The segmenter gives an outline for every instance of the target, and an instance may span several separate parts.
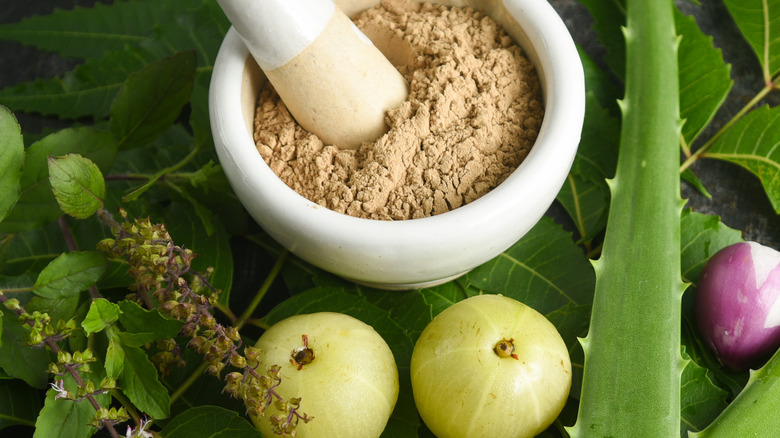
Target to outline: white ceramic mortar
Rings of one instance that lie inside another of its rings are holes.
[[[585,106],[584,74],[577,50],[563,22],[546,0],[455,0],[435,2],[455,6],[469,6],[484,12],[500,23],[522,48],[536,67],[542,83],[545,113],[539,135],[531,151],[520,166],[500,185],[481,198],[447,213],[425,218],[400,221],[385,221],[356,218],[330,210],[306,199],[284,184],[270,169],[257,151],[252,136],[256,100],[265,78],[238,34],[231,28],[226,35],[215,63],[210,90],[210,112],[212,129],[220,162],[237,195],[252,217],[275,239],[294,254],[320,268],[356,282],[386,289],[408,289],[436,285],[453,279],[500,254],[530,230],[548,209],[567,177],[580,139]],[[336,0],[337,5],[349,15],[378,4],[379,0]]]

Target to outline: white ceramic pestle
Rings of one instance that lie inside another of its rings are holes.
[[[357,148],[363,142],[374,140],[386,132],[385,115],[387,110],[403,102],[408,94],[408,87],[404,78],[373,44],[331,0],[218,0],[219,4],[253,56],[293,116],[302,127],[315,134],[326,144],[332,144],[340,148]]]

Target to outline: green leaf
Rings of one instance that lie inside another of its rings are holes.
[[[597,64],[585,51],[578,47],[578,51],[582,62],[585,76],[585,84],[588,100],[592,95],[597,98],[599,106],[609,110],[610,114],[618,114],[617,102],[622,93],[621,89],[617,86],[613,78],[598,66]],[[586,123],[584,129],[588,128]],[[586,111],[586,117],[589,115]]]
[[[743,240],[740,231],[728,227],[721,222],[719,217],[693,212],[687,209],[683,211],[681,219],[681,241],[682,245],[681,254],[682,278],[687,282],[696,283],[702,270],[709,258],[722,248]]]
[[[125,356],[124,350],[121,344],[121,341],[118,336],[111,336],[109,339],[109,344],[107,348],[105,359],[105,368],[107,376],[113,378],[118,378],[121,374],[124,368]]]
[[[197,59],[194,51],[186,51],[158,61],[131,75],[117,94],[111,107],[110,129],[119,140],[120,149],[128,149],[145,144],[167,130],[178,117],[183,107],[190,99],[193,87],[194,76]]]
[[[97,3],[91,8],[76,7],[71,10],[56,9],[48,15],[31,17],[15,23],[3,24],[0,28],[0,38],[14,40],[24,44],[34,46],[40,50],[57,52],[63,57],[86,58],[98,57],[108,50],[119,50],[129,44],[137,44],[142,42],[153,33],[158,25],[167,22],[179,9],[200,4],[202,0],[178,0],[176,1],[119,1],[109,5]]]
[[[146,310],[136,303],[128,300],[124,300],[118,303],[121,313],[119,316],[119,321],[127,332],[152,335],[150,340],[162,340],[174,337],[179,333],[183,323],[177,320],[170,319],[160,314],[158,310]]]
[[[2,354],[0,354],[0,366],[9,376],[23,380],[29,385],[35,388],[42,388],[46,385],[47,379],[46,371],[49,363],[49,357],[46,349],[32,347],[27,344],[28,328],[23,327],[14,313],[0,305],[0,311],[3,315],[2,320],[3,328],[0,334],[0,345],[2,345]]]
[[[62,231],[56,222],[35,229],[14,233],[0,243],[0,250],[1,258],[0,265],[4,274],[11,276],[28,275],[33,276],[29,284],[33,284],[37,276],[43,268],[55,258],[64,252],[69,251],[66,243],[62,237]]]
[[[54,221],[63,214],[55,198],[49,180],[48,157],[77,153],[94,162],[104,174],[113,164],[117,150],[116,140],[110,133],[87,127],[65,129],[47,136],[30,146],[26,152],[24,168],[21,180],[22,194],[15,207],[0,225],[0,232],[13,232],[33,229]]]
[[[723,60],[721,51],[713,47],[711,38],[702,33],[694,19],[681,13],[675,8],[675,16],[676,32],[682,36],[678,52],[679,68],[680,110],[682,119],[686,121],[683,127],[683,137],[688,144],[692,143],[706,126],[725,99],[733,83],[730,78],[730,68]],[[623,78],[625,70],[625,41],[622,28],[625,24],[625,0],[610,1],[588,0],[581,0],[595,20],[594,28],[607,51],[605,59],[610,68],[619,78]],[[753,0],[752,3],[757,3],[761,0]],[[735,3],[743,0],[731,0]],[[779,4],[777,0],[771,0]]]
[[[780,71],[780,0],[723,0],[726,6],[741,32],[755,52],[763,69],[765,79],[769,80]]]
[[[586,180],[606,186],[605,179],[614,176],[617,157],[620,128],[619,120],[603,107],[593,92],[587,92],[586,97],[586,115],[578,151],[572,166],[572,172]]]
[[[573,163],[571,171],[557,198],[574,222],[582,240],[587,241],[603,230],[606,225],[606,216],[608,211],[609,193],[606,180],[614,175],[617,153],[619,133],[619,122],[610,112],[602,107],[595,94],[589,91],[586,95],[586,116],[578,152]]]
[[[701,181],[690,168],[686,168],[681,174],[681,180],[686,182],[699,192],[702,195],[709,199],[712,199],[712,196]]]
[[[541,313],[546,314],[569,304],[586,304],[591,302],[595,280],[595,274],[588,260],[579,248],[572,241],[570,233],[564,231],[548,217],[544,217],[535,227],[518,242],[499,256],[466,274],[465,279],[469,284],[483,290],[511,297],[528,305]]]
[[[701,156],[732,162],[741,166],[756,175],[763,185],[765,191],[776,212],[780,215],[780,150],[777,146],[780,142],[780,107],[770,108],[765,106],[752,111],[729,128],[724,134],[720,136],[710,149]]]
[[[150,52],[137,48],[128,47],[122,51],[108,53],[102,58],[88,60],[63,76],[55,78],[39,79],[0,89],[0,102],[18,111],[34,112],[44,115],[56,116],[62,119],[75,119],[85,117],[100,119],[107,117],[114,97],[129,75],[142,68],[155,59]]]
[[[167,423],[160,433],[167,438],[262,438],[261,434],[246,420],[233,411],[214,406],[198,406],[181,413]]]
[[[0,223],[4,219],[16,203],[20,195],[21,188],[20,181],[24,159],[24,145],[21,134],[21,129],[15,117],[7,108],[0,106]]]
[[[687,436],[688,431],[700,431],[710,424],[727,405],[728,392],[723,390],[714,384],[710,378],[707,369],[700,366],[690,358],[683,347],[682,358],[687,362],[681,377],[681,436]]]
[[[80,305],[84,304],[85,294],[74,294],[64,297],[60,297],[51,299],[38,296],[33,296],[24,308],[30,313],[37,311],[48,314],[55,325],[59,320],[66,321],[74,317],[78,311]]]
[[[625,42],[623,34],[621,30],[626,23],[626,19],[625,0],[604,1],[600,0],[579,0],[587,8],[594,20],[594,29],[597,33],[600,40],[606,50],[606,54],[604,58],[606,62],[615,75],[622,79],[625,75]]]
[[[118,305],[100,297],[92,301],[86,317],[81,325],[87,335],[99,332],[116,322],[119,318],[121,311]]]
[[[124,393],[137,408],[155,419],[168,418],[170,410],[170,397],[167,391],[158,378],[157,370],[148,357],[145,351],[138,347],[126,345],[119,342],[123,351],[125,359],[118,377],[118,384],[122,389]]]
[[[575,225],[580,237],[580,241],[587,241],[591,239],[605,228],[609,204],[609,191],[605,180],[601,183],[587,181],[574,173],[570,173],[556,198],[568,213]]]
[[[701,132],[709,123],[726,98],[733,85],[730,75],[730,66],[724,62],[721,50],[713,47],[712,38],[702,33],[694,18],[683,14],[675,8],[675,17],[676,31],[681,37],[678,54],[679,63],[680,101],[680,113],[684,124],[682,130],[684,141],[688,144],[692,144]]]
[[[224,35],[230,25],[217,2],[198,0],[153,2],[118,2],[97,8],[97,12],[91,15],[91,10],[83,9],[59,13],[53,23],[41,16],[0,27],[0,38],[5,37],[36,45],[45,50],[57,50],[68,56],[91,58],[61,78],[39,80],[0,90],[0,102],[16,110],[29,111],[71,119],[82,117],[104,118],[108,115],[112,99],[129,75],[156,60],[186,50],[197,50],[200,67],[192,104],[192,125],[200,144],[210,140],[207,94],[211,68]],[[82,23],[85,15],[94,16],[99,22]],[[85,25],[93,28],[94,32],[84,32]],[[134,4],[125,8],[124,3]],[[82,45],[81,40],[90,40]]]
[[[34,292],[39,296],[50,299],[66,298],[84,290],[95,284],[105,273],[108,263],[103,255],[95,251],[87,252],[73,252],[61,254],[42,270],[37,279],[33,288]]]
[[[0,380],[0,430],[13,425],[17,425],[34,426],[36,419],[41,408],[41,403],[37,391],[31,388],[23,382],[18,380]]]
[[[90,425],[95,413],[94,407],[86,399],[76,402],[68,400],[55,399],[56,393],[54,389],[48,389],[44,405],[36,421],[34,438],[87,438],[93,435],[96,429]],[[65,389],[74,394],[77,394],[78,386],[69,374],[63,377]],[[94,369],[92,373],[82,373],[82,378],[91,380],[98,387],[103,374],[101,369],[99,374]],[[111,397],[107,395],[96,395],[96,401],[103,407],[107,407]]]
[[[80,219],[84,219],[92,215],[102,208],[105,195],[105,183],[99,168],[91,161],[77,154],[69,154],[62,157],[49,157],[48,161],[49,167],[49,178],[55,198],[63,211],[72,216]]]

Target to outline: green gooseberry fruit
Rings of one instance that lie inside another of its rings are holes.
[[[281,383],[274,390],[286,399],[301,398],[299,412],[313,418],[308,422],[299,421],[296,431],[298,438],[366,438],[379,437],[383,431],[396,403],[399,389],[398,373],[393,354],[384,339],[369,325],[353,317],[341,313],[321,312],[291,316],[275,324],[262,334],[256,345],[261,351],[258,372],[274,365],[280,365]],[[274,436],[270,420],[280,412],[273,403],[258,421],[258,428],[264,436]]]
[[[424,329],[415,345],[411,360],[411,380],[416,407],[426,425],[439,438],[503,438],[532,437],[542,432],[557,418],[566,403],[571,386],[572,370],[567,347],[553,324],[535,310],[513,299],[499,295],[478,295],[456,303],[436,316]]]

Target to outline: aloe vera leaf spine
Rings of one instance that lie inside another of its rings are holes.
[[[681,295],[684,288],[680,272],[680,218],[683,202],[680,197],[679,158],[680,121],[677,51],[679,41],[675,32],[672,1],[668,0],[628,0],[626,6],[627,24],[624,30],[626,45],[626,68],[625,95],[621,102],[622,120],[619,156],[615,177],[608,182],[612,196],[602,255],[594,264],[597,277],[591,323],[587,337],[581,341],[585,352],[583,385],[577,422],[569,431],[573,438],[619,436],[646,437],[672,437],[680,434],[680,377],[683,366],[680,350]]]

